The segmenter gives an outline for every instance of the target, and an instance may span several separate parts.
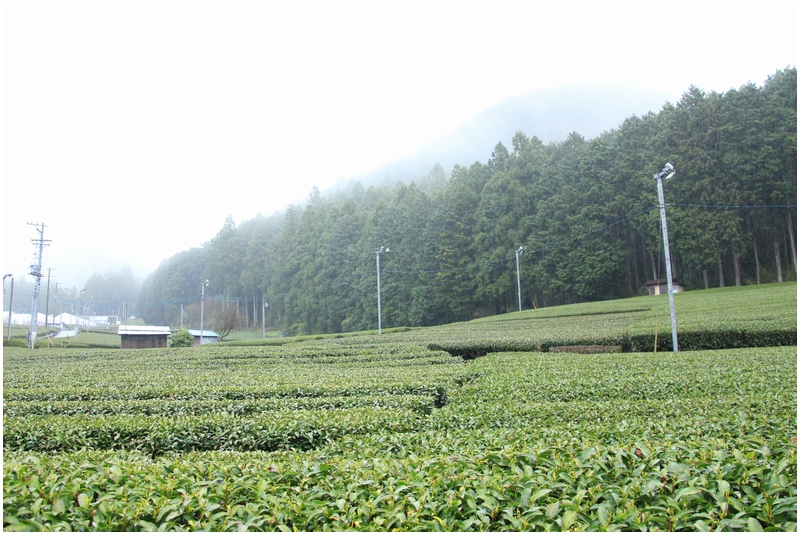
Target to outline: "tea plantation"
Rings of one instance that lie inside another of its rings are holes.
[[[796,287],[794,283],[684,293],[676,296],[682,352],[672,353],[667,298],[641,298],[536,310],[435,328],[324,337],[317,340],[242,341],[197,348],[134,350],[84,349],[5,349],[3,362],[3,530],[227,530],[504,531],[537,530],[795,531],[797,526],[797,398]]]

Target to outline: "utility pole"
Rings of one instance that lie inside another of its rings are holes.
[[[44,232],[45,224],[28,223],[29,225],[34,226],[39,234],[39,238],[31,240],[35,247],[35,253],[34,262],[30,267],[31,271],[28,273],[36,278],[35,280],[28,346],[30,349],[34,348],[37,336],[38,326],[38,317],[39,299],[42,271],[43,250],[45,246],[49,244],[51,240],[44,240]]]
[[[59,303],[59,317],[63,312],[63,303],[60,298],[58,292],[58,287],[60,283],[56,281],[55,286],[54,298],[56,303]]]
[[[10,277],[11,279],[11,287],[9,303],[9,307],[8,328],[7,339],[9,343],[11,340],[11,330],[13,310],[13,297],[14,279],[12,274],[6,274],[3,278],[3,290],[5,293],[5,278]]]
[[[94,309],[93,308],[93,300],[94,298],[93,293],[90,297],[89,308],[88,306],[89,311],[88,320],[86,328],[87,332],[89,332],[90,331],[91,323],[93,320]]]
[[[82,293],[87,289],[83,288],[85,289],[80,290],[78,294],[79,298],[79,303],[77,311],[76,330],[75,335],[76,340],[80,329],[80,319],[82,311]]]
[[[49,318],[49,312],[50,290],[50,286],[51,272],[52,268],[48,268],[47,287],[46,313],[45,324],[45,328],[49,327],[48,326]]]

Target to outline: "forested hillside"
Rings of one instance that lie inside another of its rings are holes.
[[[523,308],[626,297],[641,293],[645,281],[665,277],[655,174],[669,161],[678,170],[674,178],[664,184],[674,275],[687,289],[771,282],[795,277],[797,134],[796,103],[797,73],[794,68],[777,72],[761,86],[749,84],[722,94],[690,87],[678,102],[646,115],[629,117],[615,129],[589,140],[574,132],[561,142],[544,144],[534,133],[516,132],[509,148],[498,142],[489,161],[454,167],[449,174],[438,164],[426,177],[410,177],[392,186],[363,187],[359,184],[326,197],[313,190],[306,206],[290,206],[282,217],[256,218],[236,226],[230,218],[216,236],[202,247],[182,252],[165,261],[144,283],[137,308],[148,323],[178,325],[184,310],[184,324],[199,325],[200,282],[208,278],[205,307],[207,319],[224,307],[238,311],[243,326],[260,327],[264,310],[270,323],[291,333],[335,332],[376,328],[377,322],[376,253],[383,245],[389,249],[380,255],[381,306],[384,327],[432,325],[517,310],[516,249],[521,246],[520,275]]]

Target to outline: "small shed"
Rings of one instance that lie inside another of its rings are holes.
[[[118,333],[121,337],[121,348],[126,349],[157,348],[167,348],[167,339],[170,334],[170,330],[169,326],[142,326],[120,325],[118,328]]]
[[[644,285],[648,288],[649,295],[664,295],[668,294],[668,283],[667,278],[662,278],[660,279],[647,281]],[[673,278],[672,283],[674,293],[684,292],[684,286]]]
[[[198,346],[202,344],[217,343],[221,340],[218,334],[212,331],[203,329],[203,331],[197,330],[189,330],[189,332],[194,338],[193,346]]]

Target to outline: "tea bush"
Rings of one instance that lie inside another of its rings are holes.
[[[174,333],[171,337],[171,347],[177,348],[178,347],[191,347],[194,342],[194,337],[190,334],[188,330],[184,329]]]
[[[151,530],[207,530],[520,531],[524,530],[795,531],[797,527],[797,346],[692,351],[589,354],[542,352],[543,348],[636,337],[653,318],[650,307],[613,302],[537,311],[431,329],[254,347],[217,345],[211,347],[155,350],[8,350],[3,358],[3,530],[65,530],[124,531]],[[783,307],[792,300],[784,296],[771,308],[745,292],[708,294],[733,303],[746,294],[761,319],[733,310],[724,321],[715,315],[719,332],[758,332],[762,342],[775,342],[770,332],[785,332],[793,325]],[[448,353],[459,346],[487,354],[466,360]],[[687,312],[687,332],[703,333],[710,321],[692,323]],[[682,302],[683,310],[708,308],[692,296]]]

